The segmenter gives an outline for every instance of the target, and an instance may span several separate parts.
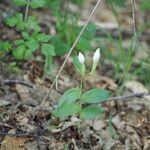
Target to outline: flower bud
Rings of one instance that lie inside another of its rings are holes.
[[[97,66],[98,62],[100,58],[100,48],[98,48],[95,52],[93,56],[93,62],[90,74],[91,76],[93,74]]]
[[[98,62],[100,58],[100,48],[97,48],[97,49],[94,54],[93,57],[93,62],[98,63]]]
[[[78,58],[80,63],[83,64],[85,62],[85,58],[83,54],[80,52],[79,51],[79,55]]]

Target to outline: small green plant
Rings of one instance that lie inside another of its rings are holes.
[[[50,64],[52,64],[52,57],[55,56],[54,46],[47,42],[49,42],[51,38],[51,36],[49,35],[47,35],[43,33],[37,33],[35,32],[30,35],[29,34],[28,32],[24,32],[23,30],[22,35],[22,39],[16,40],[15,43],[16,48],[13,52],[13,56],[18,59],[21,60],[28,60],[33,58],[33,55],[36,50],[40,49],[42,54],[45,56],[45,69],[48,70],[49,70]]]
[[[89,90],[90,91],[83,92],[83,81],[84,77],[88,75],[92,75],[94,72],[98,63],[100,56],[100,49],[97,49],[93,57],[93,62],[91,70],[91,72],[87,74],[86,73],[85,59],[83,54],[80,52],[79,51],[79,56],[74,58],[74,65],[76,69],[80,74],[81,76],[81,80],[80,87],[70,89],[63,94],[59,99],[57,108],[53,111],[53,114],[54,116],[62,119],[75,114],[79,114],[81,120],[86,119],[93,119],[101,114],[104,110],[102,106],[97,105],[97,103],[99,103],[105,101],[109,98],[110,94],[110,92],[103,89],[98,88]]]
[[[0,55],[2,53],[6,53],[7,52],[11,49],[12,45],[10,42],[6,41],[1,41],[0,39]]]
[[[37,0],[39,1],[35,0],[13,0],[14,3],[18,6],[28,6],[29,8],[29,6],[34,9],[40,8],[44,6],[46,3],[46,1],[44,0]]]
[[[11,51],[12,45],[10,42],[6,41],[0,40],[0,58],[6,59],[5,58],[7,57],[3,57],[8,53],[9,53],[10,49]]]
[[[14,41],[13,45],[13,49],[12,54],[16,59],[21,60],[29,60],[34,58],[34,53],[38,50],[40,50],[42,55],[45,57],[45,71],[49,71],[50,67],[52,63],[52,59],[55,54],[54,46],[50,43],[51,37],[51,36],[41,32],[41,29],[38,22],[34,16],[28,16],[28,11],[29,7],[33,8],[34,9],[42,7],[45,5],[45,0],[37,0],[39,1],[31,0],[14,0],[13,2],[18,6],[26,6],[26,8],[25,15],[22,14],[17,12],[15,15],[10,17],[5,20],[6,24],[11,27],[15,27],[17,30],[21,32],[21,38],[17,40]]]
[[[15,73],[21,73],[21,70],[18,66],[16,62],[12,62],[7,65],[7,70],[11,72],[12,74],[12,72]]]
[[[26,21],[24,21],[24,18],[22,13],[18,13],[18,11],[15,15],[10,17],[5,20],[7,21],[5,21],[7,25],[11,27],[15,27],[20,31],[25,31],[25,30],[29,32],[31,30],[33,30],[35,32],[39,32],[40,30],[40,25],[39,27],[38,22],[34,16],[28,16],[28,20]]]

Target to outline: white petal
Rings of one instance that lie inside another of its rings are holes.
[[[97,63],[99,61],[100,57],[100,48],[98,48],[95,52],[93,56],[93,62]]]
[[[80,52],[79,51],[79,55],[78,58],[80,63],[83,64],[85,62],[85,58],[83,54]]]

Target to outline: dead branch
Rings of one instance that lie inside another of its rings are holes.
[[[25,86],[27,86],[31,88],[32,88],[34,87],[30,84],[24,81],[18,80],[4,80],[3,83],[4,84],[10,85],[15,84],[21,84]]]
[[[146,96],[150,96],[150,93],[132,93],[134,94],[120,96],[112,97],[111,97],[107,100],[126,100],[136,97],[140,98]]]
[[[9,128],[13,128],[11,129],[15,128],[13,126],[6,123],[1,123],[0,121],[0,126],[3,126]]]
[[[132,0],[132,14],[133,22],[134,36],[138,35],[137,34],[137,29],[138,31],[137,27],[136,18],[135,13],[136,15],[135,10],[136,12],[135,3],[136,5],[135,0]]]

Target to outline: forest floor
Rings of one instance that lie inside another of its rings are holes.
[[[75,72],[71,56],[69,59],[58,81],[59,91],[53,89],[51,94],[43,109],[39,110],[37,108],[48,92],[52,81],[49,77],[41,78],[43,64],[37,61],[17,62],[17,66],[11,67],[12,58],[8,55],[8,59],[1,58],[0,63],[0,150],[64,150],[71,149],[78,150],[150,150],[150,96],[136,97],[132,97],[128,99],[123,99],[111,100],[102,104],[106,111],[99,117],[93,120],[88,120],[81,123],[79,128],[77,125],[78,117],[74,116],[64,120],[60,120],[53,117],[50,111],[51,110],[56,107],[58,99],[67,89],[78,86],[80,78],[78,74]],[[115,96],[122,83],[118,85],[118,81],[113,78],[112,70],[115,69],[107,57],[104,61],[93,76],[85,78],[84,87],[87,90],[101,87],[112,92],[112,97]],[[91,21],[95,23],[102,28],[104,27],[108,29],[114,37],[119,38],[116,34],[118,27],[116,20],[111,10],[110,10],[103,1]],[[123,37],[124,41],[123,44],[126,48],[132,37],[133,26],[132,17],[132,8],[129,3],[130,8],[127,10],[123,8],[118,9],[121,20],[121,30],[125,32]],[[133,60],[134,60],[133,67],[130,72],[125,75],[128,76],[132,76],[132,70],[136,70],[140,61],[149,54],[150,31],[145,28],[140,37],[140,42],[142,50],[139,49],[135,52]],[[124,85],[121,95],[127,95],[135,93],[149,93],[149,89],[142,79],[137,76],[128,80]],[[0,39],[2,40],[7,39],[12,40],[18,37],[17,32],[7,27],[3,22],[0,22]],[[32,12],[39,17],[38,18],[44,27],[46,26],[48,30],[47,33],[50,33],[49,27],[49,21],[53,21],[50,15],[45,14],[45,9]],[[83,7],[81,11],[82,16],[79,24],[84,24],[94,5],[93,0],[88,0]],[[141,24],[145,21],[144,16],[147,20],[150,16],[150,15],[140,12],[137,8],[137,24]],[[65,56],[63,57],[59,57],[54,60],[58,67],[54,68],[53,73],[54,75],[56,73],[64,60]],[[106,42],[106,46],[110,48],[114,55],[118,52],[112,43]],[[5,4],[0,3],[1,12],[8,12],[10,6],[8,5],[4,8]],[[103,36],[101,30],[97,30],[97,37]],[[118,76],[119,80],[123,73],[122,71]],[[145,75],[148,72],[144,72]]]

